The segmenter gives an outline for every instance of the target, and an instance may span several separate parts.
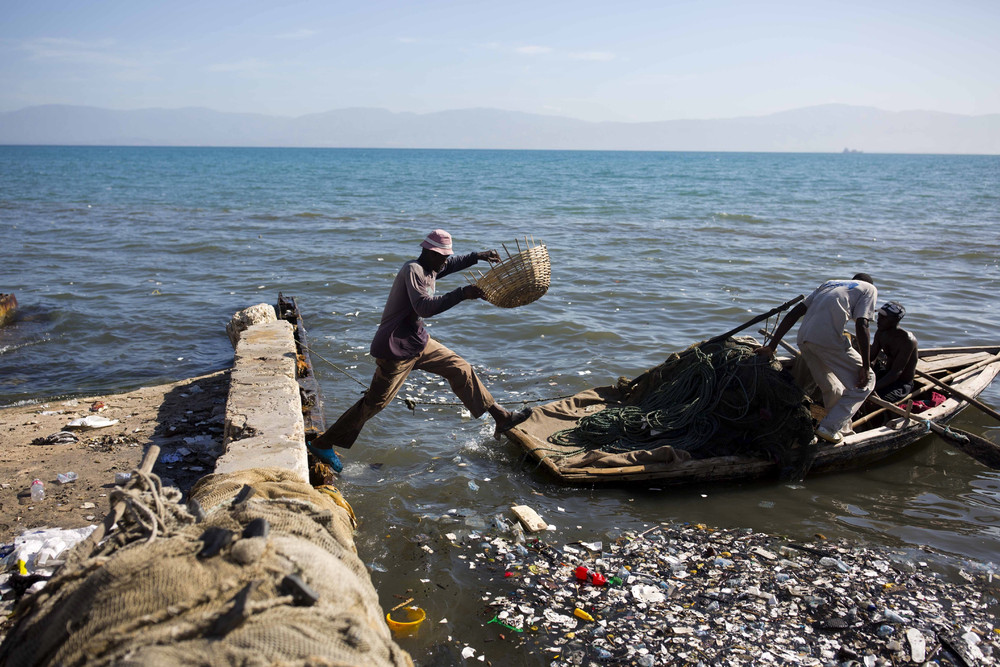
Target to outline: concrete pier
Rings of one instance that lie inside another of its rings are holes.
[[[296,346],[291,323],[275,319],[267,318],[238,332],[229,394],[227,399],[223,445],[226,451],[216,462],[215,473],[232,473],[253,468],[276,467],[291,471],[304,482],[309,482],[301,398],[296,376]]]

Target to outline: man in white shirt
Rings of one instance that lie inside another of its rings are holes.
[[[874,316],[878,292],[868,274],[858,273],[850,280],[831,280],[822,284],[787,314],[779,324],[770,342],[757,351],[762,354],[773,355],[780,340],[801,317],[802,323],[797,334],[797,342],[801,353],[823,395],[823,400],[827,413],[816,429],[816,436],[833,444],[841,444],[844,433],[850,433],[851,418],[874,388],[875,378],[870,369],[870,345],[869,322]],[[848,320],[854,320],[857,350],[853,347],[844,330]]]

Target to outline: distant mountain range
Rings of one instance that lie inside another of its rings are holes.
[[[373,108],[350,108],[292,118],[254,114],[216,112],[205,108],[118,110],[79,106],[47,105],[0,113],[0,144],[39,145],[242,146],[414,148],[714,151],[1000,154],[1000,114],[972,116],[923,111],[888,112],[874,108],[833,104],[809,107],[757,117],[629,123],[619,122],[589,122],[563,117],[488,109],[455,110],[421,114],[392,112]]]

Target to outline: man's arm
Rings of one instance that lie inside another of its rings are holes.
[[[496,250],[490,250],[458,255],[450,255],[445,265],[437,274],[437,278],[441,278],[453,273],[470,267],[478,263],[478,261],[488,261],[492,264],[501,262],[500,257]]]
[[[457,288],[442,295],[430,295],[416,272],[412,270],[406,277],[406,289],[411,308],[420,318],[428,318],[446,311],[466,299],[481,297],[482,290],[474,285],[467,285]]]
[[[915,339],[907,334],[904,340],[898,341],[898,345],[899,349],[893,351],[894,353],[891,359],[891,366],[883,376],[876,384],[875,390],[878,390],[890,385],[899,380],[905,371],[911,359],[917,352],[917,344]],[[876,341],[879,337],[876,333]]]
[[[773,356],[780,341],[783,337],[805,313],[808,307],[801,301],[790,310],[781,321],[775,331],[769,343],[755,351],[759,354],[767,354]]]
[[[856,340],[858,344],[858,348],[862,361],[862,365],[858,373],[857,384],[857,388],[862,388],[867,386],[871,371],[870,366],[870,333],[868,319],[863,317],[856,318]]]
[[[881,339],[881,333],[878,329],[873,337],[872,344],[870,350],[870,365],[873,365],[877,360],[879,355],[882,350]]]

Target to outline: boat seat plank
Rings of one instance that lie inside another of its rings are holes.
[[[937,371],[961,367],[973,364],[992,356],[987,352],[984,351],[970,354],[946,355],[941,355],[926,359],[919,359],[916,367],[920,370],[927,373],[933,373]]]

